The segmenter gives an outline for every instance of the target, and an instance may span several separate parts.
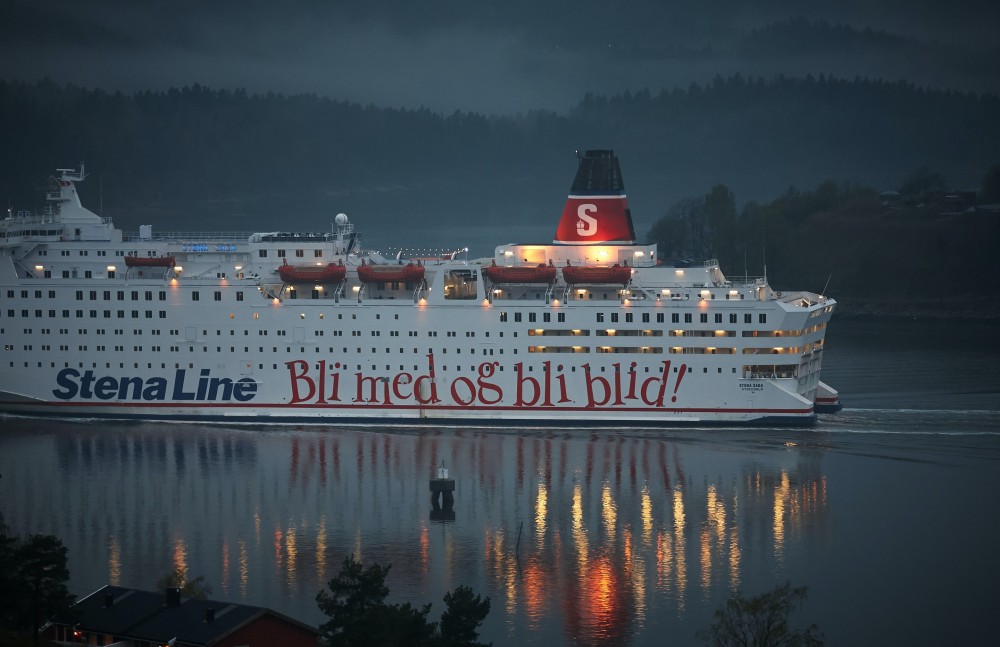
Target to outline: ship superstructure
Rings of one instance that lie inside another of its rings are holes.
[[[611,151],[585,151],[552,244],[502,244],[488,260],[388,258],[362,249],[360,236],[343,213],[322,233],[161,233],[146,225],[130,236],[81,205],[75,184],[85,179],[84,168],[58,170],[46,195],[48,207],[43,215],[11,214],[0,224],[0,328],[4,345],[0,363],[0,410],[41,415],[261,421],[277,420],[433,423],[651,425],[717,423],[807,424],[818,409],[839,407],[835,392],[820,381],[824,335],[836,302],[812,292],[776,292],[763,277],[726,278],[715,260],[683,267],[663,263],[654,245],[637,244],[617,159]]]

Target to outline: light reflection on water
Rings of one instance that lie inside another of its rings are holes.
[[[741,583],[747,548],[764,540],[779,557],[792,529],[825,512],[823,504],[802,505],[803,492],[826,488],[812,450],[723,451],[653,433],[567,432],[492,433],[439,430],[396,433],[342,429],[230,429],[148,424],[124,425],[73,424],[9,419],[0,446],[18,461],[3,460],[4,514],[11,528],[58,534],[70,548],[74,590],[80,596],[110,580],[147,589],[172,570],[188,581],[203,574],[216,595],[270,606],[312,623],[323,621],[312,599],[348,554],[393,565],[389,582],[396,598],[418,602],[437,599],[459,584],[469,584],[495,601],[488,627],[497,640],[570,640],[590,645],[633,640],[665,613],[679,621],[689,612],[690,581],[698,585],[699,614]],[[428,479],[443,461],[458,482],[455,523],[430,523]],[[742,511],[755,513],[770,507],[774,528],[763,537]]]

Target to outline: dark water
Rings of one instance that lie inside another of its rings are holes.
[[[832,645],[985,644],[995,641],[994,609],[1000,585],[999,518],[994,498],[1000,491],[1000,355],[989,325],[834,322],[829,336],[824,380],[839,388],[848,408],[809,429],[691,429],[663,431],[540,429],[406,429],[319,427],[203,427],[187,424],[99,424],[3,419],[0,443],[0,511],[15,533],[57,533],[70,549],[71,591],[81,596],[108,582],[147,589],[176,566],[192,577],[204,575],[216,598],[266,605],[313,624],[323,622],[313,598],[349,554],[392,565],[388,583],[396,601],[435,602],[431,615],[438,618],[443,593],[465,583],[493,600],[482,637],[497,644],[690,645],[733,588],[755,593],[787,581],[809,587],[809,599],[795,624],[818,623]],[[458,483],[454,523],[431,522],[428,479],[442,460]]]

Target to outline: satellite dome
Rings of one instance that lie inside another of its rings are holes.
[[[335,223],[340,226],[346,225],[349,221],[348,216],[344,213],[338,213],[335,218]]]

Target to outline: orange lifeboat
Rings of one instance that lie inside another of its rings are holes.
[[[283,282],[289,283],[300,282],[323,283],[327,284],[340,283],[346,277],[346,268],[342,262],[337,264],[330,263],[325,266],[295,265],[290,265],[286,262],[278,268],[279,275]]]
[[[175,256],[147,257],[125,256],[125,263],[127,267],[162,267],[167,268],[175,266]]]
[[[359,280],[364,283],[377,283],[392,282],[413,283],[420,282],[424,277],[424,266],[417,264],[409,263],[405,265],[368,265],[363,263],[357,270]]]
[[[616,264],[608,267],[584,266],[580,267],[568,266],[562,268],[563,277],[567,284],[585,284],[589,285],[606,284],[614,284],[627,285],[631,278],[631,267]]]
[[[551,284],[556,280],[557,271],[555,267],[541,264],[535,267],[504,267],[496,266],[495,262],[489,267],[483,268],[482,274],[494,284],[520,283],[529,284]]]

